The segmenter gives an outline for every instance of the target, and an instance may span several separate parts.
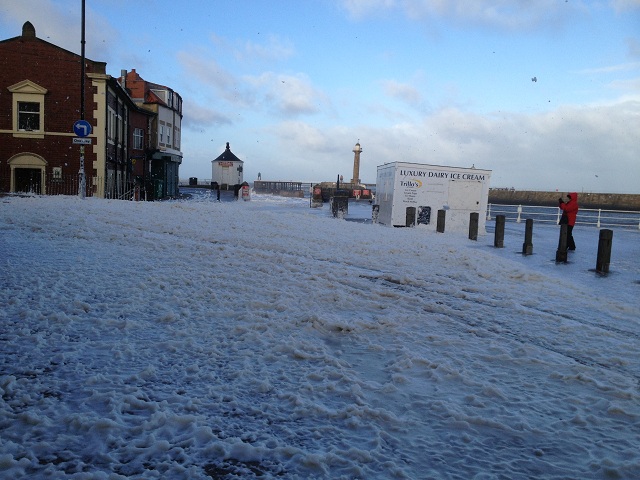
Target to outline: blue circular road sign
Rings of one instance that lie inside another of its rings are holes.
[[[74,133],[79,137],[85,137],[91,134],[92,130],[92,126],[88,121],[84,120],[77,120],[73,126]]]

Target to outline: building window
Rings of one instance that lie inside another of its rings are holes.
[[[118,126],[118,144],[120,145],[124,144],[125,134],[124,136],[125,128],[125,123],[121,114],[117,116]]]
[[[160,136],[159,140],[161,144],[164,144],[164,141],[165,127],[166,126],[162,125],[160,127]]]
[[[108,122],[107,129],[107,138],[110,143],[114,143],[116,134],[116,129],[117,117],[115,111],[110,107],[108,107],[108,111],[107,122]]]
[[[167,124],[167,142],[166,142],[168,146],[171,146],[171,130],[172,128],[171,124]]]
[[[18,130],[23,131],[37,131],[41,130],[40,125],[40,103],[34,102],[18,102]]]
[[[144,134],[143,130],[139,128],[135,128],[134,131],[133,135],[134,143],[133,148],[135,149],[142,150],[144,147]]]

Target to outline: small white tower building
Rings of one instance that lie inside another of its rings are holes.
[[[212,161],[212,182],[216,182],[221,189],[228,189],[235,185],[239,185],[243,183],[243,164],[244,162],[231,152],[229,142],[227,142],[225,151],[222,154]]]

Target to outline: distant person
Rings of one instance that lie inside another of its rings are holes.
[[[559,199],[559,208],[564,211],[559,224],[567,224],[567,244],[568,250],[574,251],[576,248],[575,242],[572,234],[573,228],[575,224],[578,211],[578,196],[576,192],[567,194],[568,200],[566,203],[561,196]]]

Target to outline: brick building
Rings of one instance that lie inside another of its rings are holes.
[[[129,72],[122,70],[120,81],[136,104],[143,109],[154,113],[149,130],[152,147],[149,151],[147,168],[148,168],[147,182],[150,183],[156,196],[163,196],[173,197],[178,194],[179,172],[179,166],[182,161],[181,142],[182,98],[178,93],[166,86],[146,81],[134,69]]]
[[[160,198],[177,195],[178,169],[182,156],[174,135],[168,140],[164,129],[163,144],[159,144],[160,113],[165,117],[169,109],[172,127],[176,125],[180,132],[182,99],[171,89],[171,102],[180,108],[168,107],[166,98],[156,105],[134,99],[121,80],[106,74],[106,63],[85,59],[85,118],[92,126],[93,131],[88,137],[91,144],[85,146],[74,144],[73,122],[81,118],[81,56],[38,38],[32,23],[25,22],[20,36],[0,41],[0,192],[31,192],[41,194],[79,194],[80,149],[84,149],[84,166],[86,178],[86,195],[104,198]]]

